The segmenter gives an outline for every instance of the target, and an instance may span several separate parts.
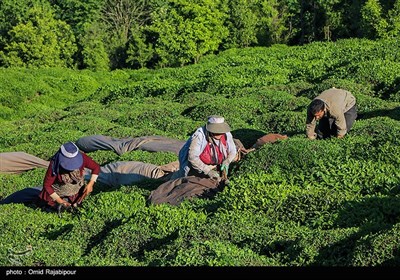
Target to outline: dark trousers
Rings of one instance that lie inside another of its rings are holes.
[[[320,138],[324,139],[329,138],[333,136],[336,137],[337,135],[337,127],[335,123],[335,119],[333,118],[328,117],[324,117],[319,120],[317,135],[318,133],[318,138]],[[357,108],[355,104],[354,106],[350,108],[347,112],[344,113],[345,119],[346,120],[347,132],[349,132],[353,125],[357,117]]]

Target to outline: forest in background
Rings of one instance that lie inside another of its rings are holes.
[[[27,67],[31,68],[52,67],[63,67],[75,69],[103,70],[178,67],[200,62],[201,57],[230,49],[262,46],[267,47],[275,44],[300,45],[318,41],[334,41],[347,38],[383,39],[398,38],[400,30],[400,0],[86,0],[1,0],[0,5],[0,67]]]

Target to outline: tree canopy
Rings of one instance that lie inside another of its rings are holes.
[[[398,36],[400,28],[400,0],[312,0],[308,1],[298,0],[146,0],[135,1],[131,0],[23,0],[19,1],[3,0],[0,4],[0,66],[5,67],[21,66],[32,67],[44,67],[59,66],[71,68],[99,70],[129,68],[135,69],[144,68],[178,67],[198,62],[204,55],[215,54],[227,49],[260,46],[270,46],[274,44],[301,45],[316,41],[333,41],[346,38],[366,38],[370,39],[391,38]]]

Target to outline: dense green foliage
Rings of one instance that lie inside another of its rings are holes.
[[[263,46],[271,46],[275,44],[301,45],[318,41],[334,41],[352,38],[383,39],[398,38],[400,30],[400,0],[226,0],[38,0],[1,0],[0,5],[0,67],[27,67],[31,68],[64,67],[75,69],[105,70],[176,67],[197,63],[204,55],[217,54],[228,49]]]
[[[185,201],[178,206],[148,204],[147,197],[160,183],[150,180],[113,189],[96,183],[94,191],[85,201],[79,214],[65,213],[60,219],[56,213],[48,213],[31,205],[9,204],[0,206],[0,265],[53,266],[331,266],[398,266],[400,262],[400,144],[400,71],[399,42],[395,40],[372,41],[351,39],[292,47],[284,45],[231,50],[203,57],[196,65],[156,70],[78,71],[54,68],[32,70],[22,68],[0,69],[0,152],[23,151],[47,160],[66,141],[94,134],[101,134],[115,137],[159,135],[185,140],[211,114],[222,114],[231,126],[233,135],[249,147],[261,136],[268,133],[288,134],[289,138],[273,144],[266,144],[231,166],[230,185],[210,199],[197,198]],[[357,98],[360,117],[346,138],[311,141],[305,138],[305,115],[307,103],[321,91],[332,86],[344,88],[351,91]],[[161,165],[176,160],[174,153],[134,151],[119,156],[110,151],[98,151],[88,154],[101,164],[121,160],[133,160]],[[19,175],[0,175],[2,197],[27,187],[42,185],[45,169],[35,169]]]

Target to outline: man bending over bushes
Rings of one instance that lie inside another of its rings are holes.
[[[348,91],[342,89],[338,89],[333,87],[333,88],[324,91],[312,100],[307,109],[306,130],[306,134],[309,139],[324,139],[332,137],[343,138],[350,130],[357,117],[357,113],[356,98]]]

